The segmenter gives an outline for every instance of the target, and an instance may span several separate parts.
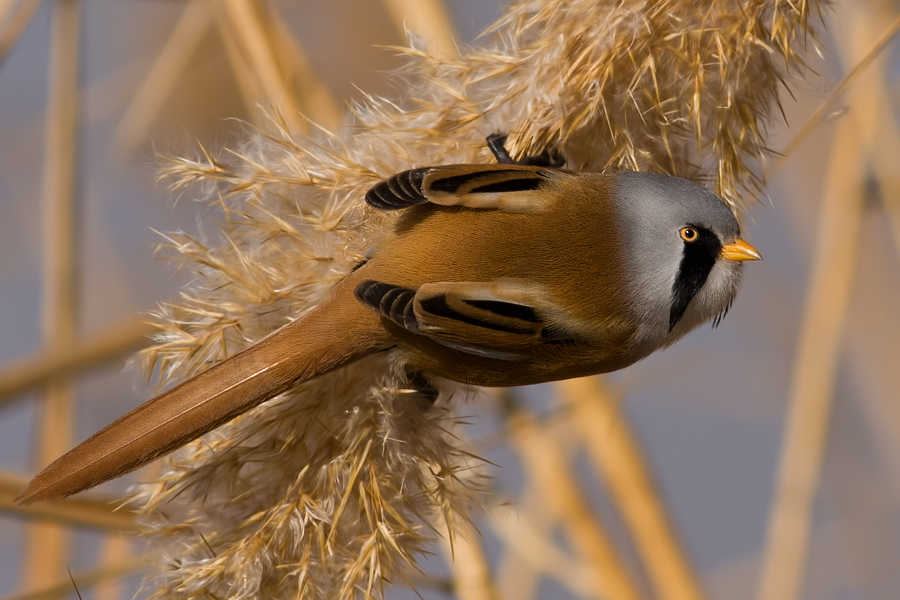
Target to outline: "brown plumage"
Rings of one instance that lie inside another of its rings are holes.
[[[516,386],[616,370],[637,361],[725,311],[736,293],[741,261],[759,258],[754,249],[739,239],[739,225],[725,204],[705,189],[685,180],[648,173],[578,174],[541,166],[505,164],[444,166],[403,172],[374,187],[366,197],[370,205],[385,210],[405,210],[375,255],[339,282],[320,306],[247,349],[153,399],[106,427],[46,468],[19,498],[22,503],[61,498],[117,477],[175,449],[295,385],[376,352],[390,351],[413,372],[485,386]],[[683,233],[689,229],[696,234],[691,240]]]

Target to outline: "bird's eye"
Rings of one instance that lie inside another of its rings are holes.
[[[698,238],[698,232],[695,228],[691,227],[685,227],[680,230],[680,237],[686,242],[695,242]]]

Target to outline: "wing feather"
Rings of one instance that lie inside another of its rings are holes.
[[[553,198],[542,192],[553,179],[573,176],[563,171],[533,166],[500,164],[496,165],[455,165],[415,169],[397,174],[371,188],[366,195],[366,200],[369,205],[382,210],[397,210],[429,202],[444,206],[460,206],[479,209],[493,209],[516,213],[534,213],[544,211]]]
[[[415,290],[372,280],[363,281],[355,289],[356,298],[368,308],[413,333],[425,335],[439,343],[467,353],[506,360],[514,360],[522,357],[535,347],[561,339],[572,340],[571,336],[560,337],[556,332],[564,332],[556,316],[563,312],[551,304],[542,286],[529,280],[503,279],[490,282],[458,282],[426,284]]]

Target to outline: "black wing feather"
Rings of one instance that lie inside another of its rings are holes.
[[[417,334],[420,330],[419,325],[413,310],[413,300],[416,294],[416,290],[373,280],[365,280],[357,285],[354,291],[356,297],[362,304],[398,325]]]
[[[397,210],[429,202],[422,189],[423,180],[428,168],[420,168],[399,173],[372,187],[366,194],[366,203],[379,210]]]

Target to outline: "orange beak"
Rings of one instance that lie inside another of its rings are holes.
[[[755,247],[741,239],[738,239],[732,243],[723,245],[720,255],[722,258],[733,261],[761,260],[761,255]]]

